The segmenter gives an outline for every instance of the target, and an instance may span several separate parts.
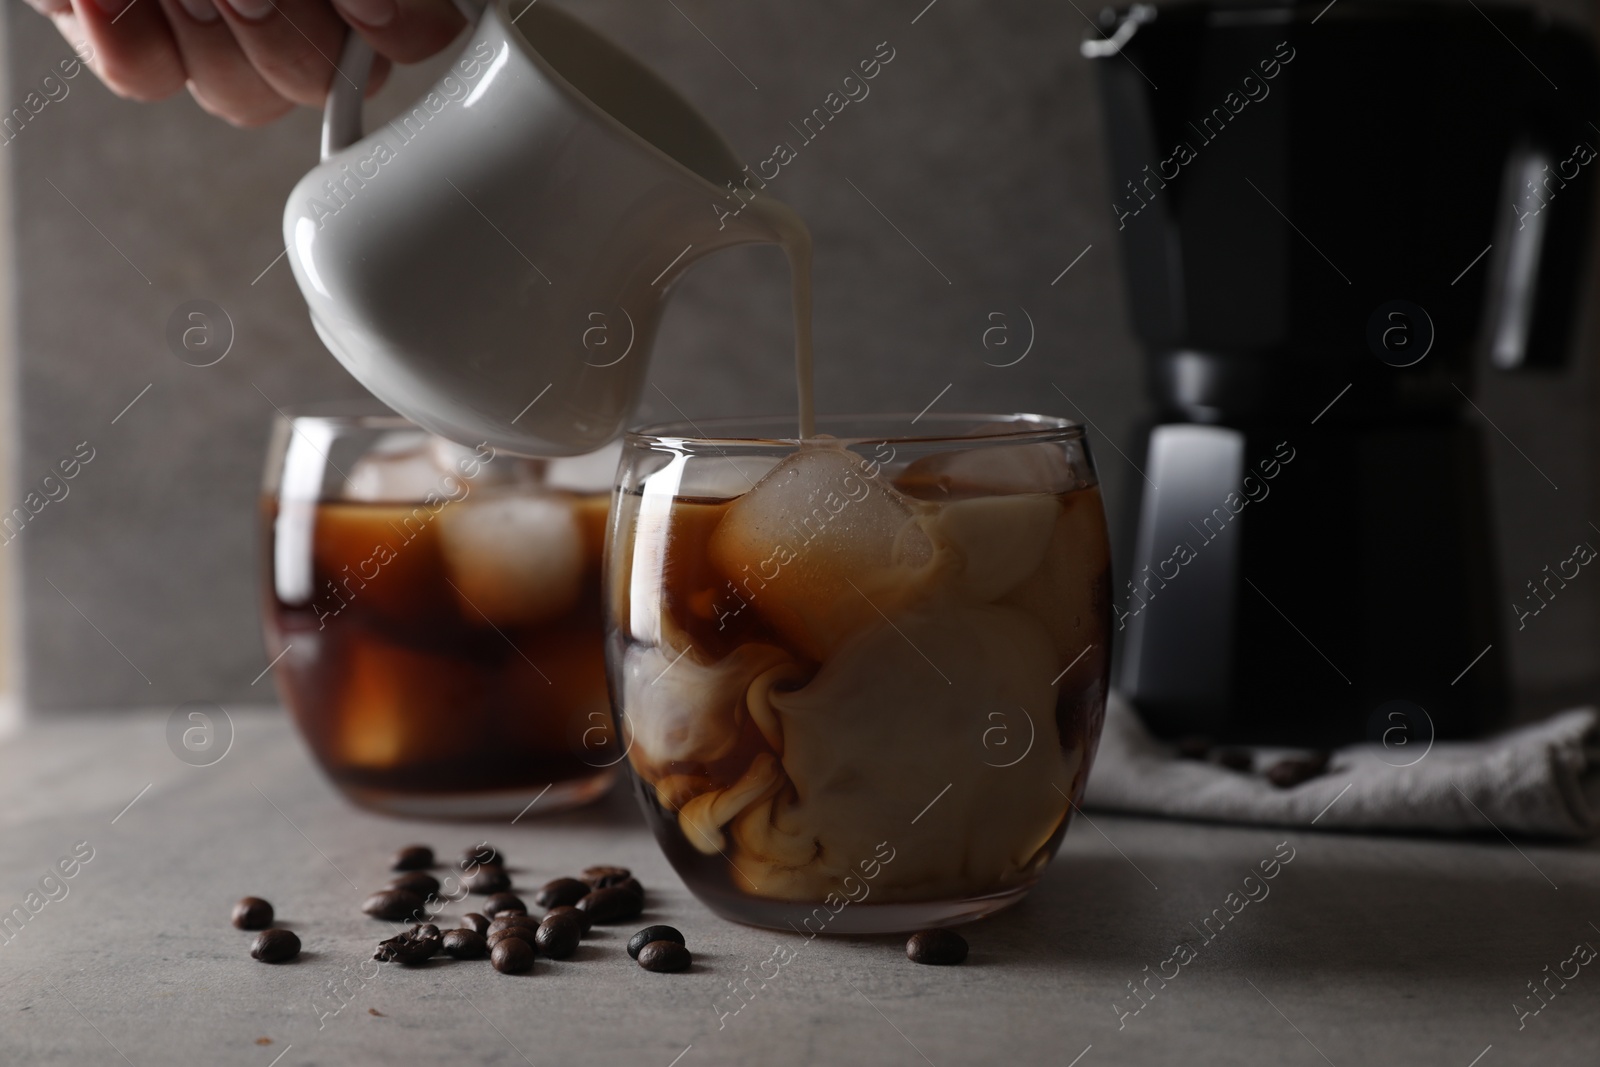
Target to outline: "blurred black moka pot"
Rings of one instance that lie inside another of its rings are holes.
[[[1491,389],[1499,372],[1560,365],[1566,357],[1587,250],[1600,132],[1600,74],[1590,38],[1524,8],[1502,6],[1318,0],[1314,3],[1204,3],[1108,10],[1082,50],[1097,66],[1131,323],[1145,350],[1154,417],[1141,467],[1145,479],[1132,552],[1115,597],[1121,687],[1159,735],[1322,746],[1411,732],[1416,741],[1483,734],[1508,713],[1504,633],[1520,621],[1498,586],[1482,435],[1472,412],[1477,367]]]

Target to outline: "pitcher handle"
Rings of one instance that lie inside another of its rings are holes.
[[[348,28],[336,71],[332,80],[325,105],[321,141],[321,160],[325,162],[333,155],[360,140],[364,134],[362,109],[374,56],[372,48],[360,34]],[[488,0],[453,0],[454,4],[469,23],[475,26]]]

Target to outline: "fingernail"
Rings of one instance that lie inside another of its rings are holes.
[[[259,21],[273,13],[274,7],[272,0],[226,0],[235,12],[240,16],[248,20]]]
[[[339,0],[338,7],[356,21],[370,27],[379,28],[386,26],[394,19],[397,13],[397,5],[395,0]]]
[[[219,19],[220,15],[213,0],[179,0],[180,4],[191,18],[200,23],[212,23]]]

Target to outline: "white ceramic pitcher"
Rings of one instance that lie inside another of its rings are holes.
[[[587,452],[620,434],[637,403],[666,288],[696,258],[732,244],[779,241],[769,212],[734,212],[753,191],[747,171],[709,123],[660,78],[583,24],[542,2],[491,0],[459,58],[426,96],[400,118],[362,137],[360,107],[372,53],[352,32],[332,85],[323,132],[322,162],[298,182],[285,208],[284,231],[289,260],[320,336],[341,363],[379,399],[429,430],[461,442],[530,455],[566,455]]]

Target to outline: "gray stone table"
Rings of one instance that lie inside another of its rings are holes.
[[[1578,942],[1600,943],[1600,867],[1596,850],[1485,839],[1450,841],[1214,827],[1101,816],[1078,821],[1041,885],[1023,905],[968,929],[973,954],[962,968],[914,967],[893,938],[804,939],[719,922],[690,896],[658,852],[625,791],[589,811],[500,825],[403,823],[352,810],[319,776],[287,722],[275,712],[233,713],[238,735],[228,756],[209,768],[185,766],[166,747],[166,714],[58,719],[0,741],[0,913],[23,905],[58,858],[94,851],[0,947],[0,1065],[114,1065],[581,1064],[699,1067],[705,1064],[1050,1064],[1499,1065],[1596,1063],[1600,1040],[1600,966],[1568,963]],[[359,891],[381,883],[389,850],[417,839],[451,852],[482,837],[496,842],[533,883],[598,861],[630,865],[653,892],[647,918],[683,928],[697,955],[692,973],[647,974],[622,952],[627,929],[601,934],[567,962],[541,962],[531,977],[500,976],[486,964],[445,962],[361,978],[381,925],[358,914]],[[230,903],[248,892],[269,898],[306,945],[299,962],[274,968],[248,959],[249,936],[228,926]],[[1292,851],[1293,859],[1208,941],[1192,926],[1229,902],[1261,860]],[[799,953],[736,1014],[718,1017],[730,981],[759,973],[778,942]],[[331,1015],[326,983],[354,976],[349,1006]],[[1145,1003],[1128,985],[1160,970],[1174,976]],[[1195,946],[1183,964],[1173,954],[1182,939]],[[1535,1002],[1528,981],[1549,990]]]

